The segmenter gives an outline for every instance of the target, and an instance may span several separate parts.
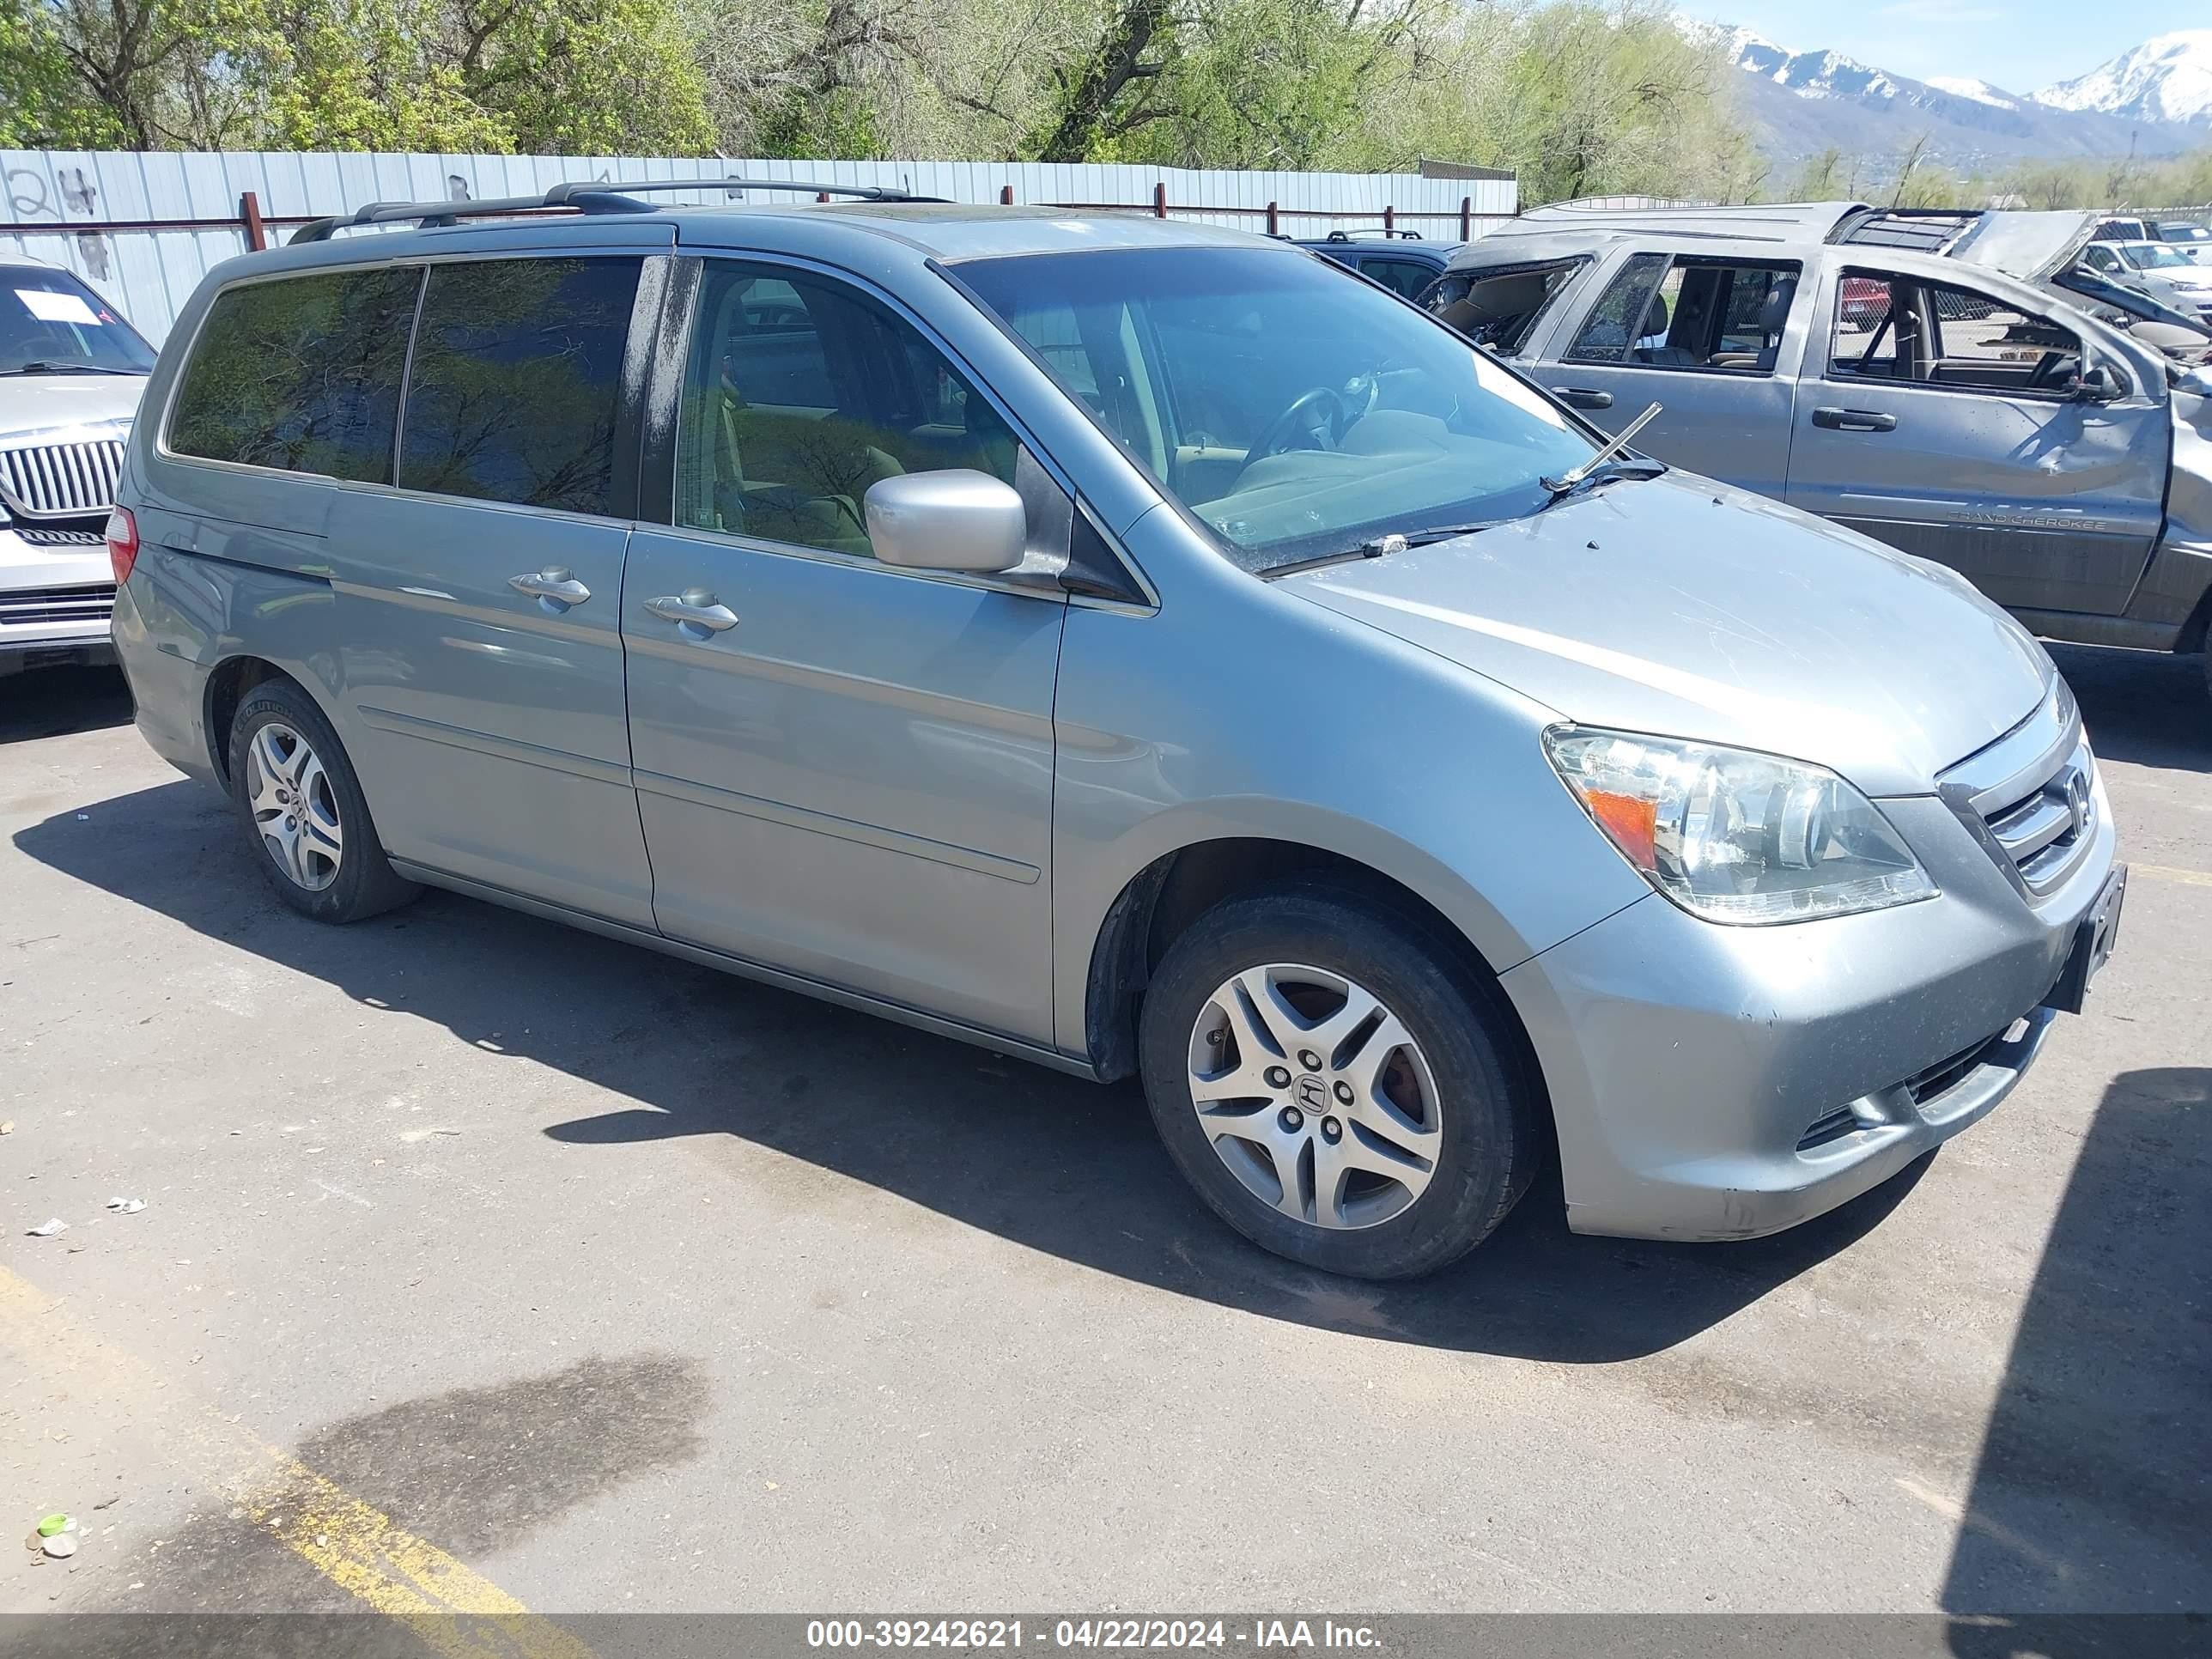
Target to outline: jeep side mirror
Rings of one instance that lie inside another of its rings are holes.
[[[2101,404],[2115,401],[2124,395],[2124,386],[2112,371],[2102,365],[2091,365],[2079,374],[2074,393],[2075,401]]]

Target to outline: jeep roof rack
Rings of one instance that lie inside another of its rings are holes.
[[[641,194],[694,190],[732,191],[755,190],[849,198],[876,202],[942,202],[947,198],[915,195],[895,187],[843,185],[815,181],[728,177],[630,181],[569,181],[556,185],[540,196],[413,203],[372,203],[351,214],[319,218],[303,226],[289,239],[293,245],[328,240],[338,229],[374,224],[413,222],[422,226],[452,226],[462,217],[490,216],[550,210],[592,214],[651,212],[653,206],[633,198]]]

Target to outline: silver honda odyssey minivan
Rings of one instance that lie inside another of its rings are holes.
[[[182,313],[149,386],[108,538],[119,586],[113,633],[150,744],[226,792],[276,894],[307,917],[350,923],[439,885],[1103,1080],[1139,1076],[1167,1149],[1207,1206],[1263,1247],[1322,1268],[1379,1278],[1432,1270],[1480,1241],[1555,1156],[1571,1225],[1588,1233],[1724,1240],[1784,1229],[1868,1189],[1997,1106],[2111,951],[2124,887],[2106,795],[2073,699],[2036,642],[1956,575],[1781,504],[1637,457],[1411,304],[1280,242],[1148,218],[932,204],[850,191],[838,204],[651,210],[647,186],[591,185],[507,204],[377,208],[212,271]]]

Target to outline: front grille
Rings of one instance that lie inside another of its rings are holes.
[[[2081,744],[2049,775],[2012,801],[1997,803],[1984,810],[1984,817],[1990,836],[2031,892],[2043,893],[2061,880],[2086,850],[2097,823],[2094,788],[2094,762],[2086,742]]]
[[[1905,1081],[1902,1086],[1915,1105],[1922,1105],[1948,1091],[1978,1067],[1990,1050],[2005,1042],[2014,1022],[2008,1022],[2006,1028],[1921,1071]]]
[[[11,514],[34,518],[74,517],[106,512],[113,503],[124,457],[124,445],[120,439],[106,438],[0,450],[0,493]]]
[[[2087,853],[2098,826],[2095,763],[2070,691],[2061,682],[2030,718],[2001,739],[1946,772],[1939,781],[1942,793],[2033,900],[2060,884]]]
[[[106,622],[112,614],[116,589],[111,583],[88,586],[0,591],[0,628],[46,624]]]

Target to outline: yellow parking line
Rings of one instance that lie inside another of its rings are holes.
[[[143,1423],[154,1418],[168,1461],[225,1492],[252,1522],[368,1607],[403,1623],[447,1659],[592,1659],[588,1647],[462,1563],[216,1412],[210,1403],[188,1401],[137,1356],[68,1319],[58,1300],[0,1267],[0,1344],[15,1347],[30,1363],[25,1370],[58,1401],[65,1399],[80,1431],[91,1423]]]
[[[2197,885],[2212,886],[2212,872],[2184,868],[2139,863],[2130,865],[2130,873]]]

